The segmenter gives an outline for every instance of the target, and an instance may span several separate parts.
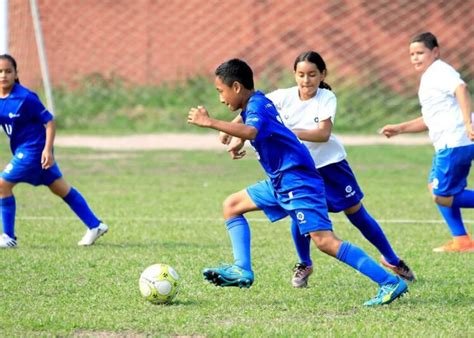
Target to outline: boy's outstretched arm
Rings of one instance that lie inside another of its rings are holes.
[[[422,117],[417,118],[412,120],[397,124],[392,124],[386,125],[378,132],[384,135],[388,138],[404,133],[415,133],[422,132],[428,130],[428,129]]]
[[[257,136],[258,130],[254,127],[239,123],[229,122],[211,118],[207,110],[203,106],[199,106],[196,108],[191,108],[188,114],[187,122],[201,127],[209,128],[217,130],[233,136],[241,138],[245,140],[252,140]]]
[[[223,132],[220,132],[219,135],[219,139],[221,143],[225,145],[229,145],[230,144],[232,140],[232,136],[229,135]],[[241,116],[239,115],[238,115],[231,121],[234,123],[243,123],[243,120]]]

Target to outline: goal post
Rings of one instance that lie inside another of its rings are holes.
[[[46,100],[46,104],[49,111],[54,114],[55,113],[53,96],[47,61],[46,53],[42,31],[40,18],[38,6],[36,0],[30,0],[30,6],[32,17],[34,29],[39,60],[43,82]]]
[[[8,15],[8,9],[9,1],[7,0],[0,0],[0,54],[4,54],[8,53],[9,36]]]

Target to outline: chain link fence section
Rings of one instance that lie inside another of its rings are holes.
[[[278,86],[283,75],[291,79],[293,61],[300,52],[311,49],[319,52],[327,62],[329,74],[326,81],[332,85],[346,111],[355,116],[353,122],[360,119],[360,107],[369,106],[378,100],[383,104],[394,105],[394,109],[416,109],[413,101],[405,108],[398,101],[393,103],[379,92],[391,91],[406,97],[416,98],[417,80],[409,61],[408,46],[411,36],[424,31],[432,31],[439,38],[442,58],[457,68],[468,82],[472,83],[474,75],[474,0],[242,0],[210,1],[190,0],[99,0],[38,0],[49,69],[53,85],[73,88],[91,77],[120,80],[130,85],[157,86],[202,75],[211,76],[216,66],[226,59],[237,57],[247,60],[254,70],[257,80],[265,80],[269,86]],[[10,51],[18,60],[22,82],[34,89],[42,86],[28,0],[10,0]],[[355,97],[362,101],[351,111],[350,107]],[[369,118],[359,123],[371,123]],[[377,112],[369,112],[370,117]]]

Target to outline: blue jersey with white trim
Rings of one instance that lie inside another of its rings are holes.
[[[259,161],[271,181],[273,186],[278,193],[282,194],[290,192],[296,188],[310,184],[315,184],[308,182],[315,179],[321,182],[319,173],[315,170],[315,164],[307,148],[301,142],[292,131],[283,124],[279,115],[273,103],[260,91],[256,91],[250,98],[246,107],[241,113],[244,123],[257,129],[258,131],[256,138],[250,141],[256,152]]]
[[[17,83],[13,87],[11,93],[5,98],[0,98],[0,123],[10,139],[10,147],[13,154],[19,149],[31,152],[41,152],[44,148],[46,140],[46,132],[45,125],[55,117],[45,108],[36,94],[28,89]]]

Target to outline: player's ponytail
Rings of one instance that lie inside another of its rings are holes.
[[[16,61],[11,55],[7,54],[1,54],[0,57],[0,59],[8,60],[12,65],[14,69],[15,73],[18,73],[17,68],[17,63]],[[20,83],[18,76],[17,76],[15,80],[16,83]]]
[[[319,87],[320,88],[327,89],[332,91],[332,89],[330,85],[323,81],[321,81]]]

